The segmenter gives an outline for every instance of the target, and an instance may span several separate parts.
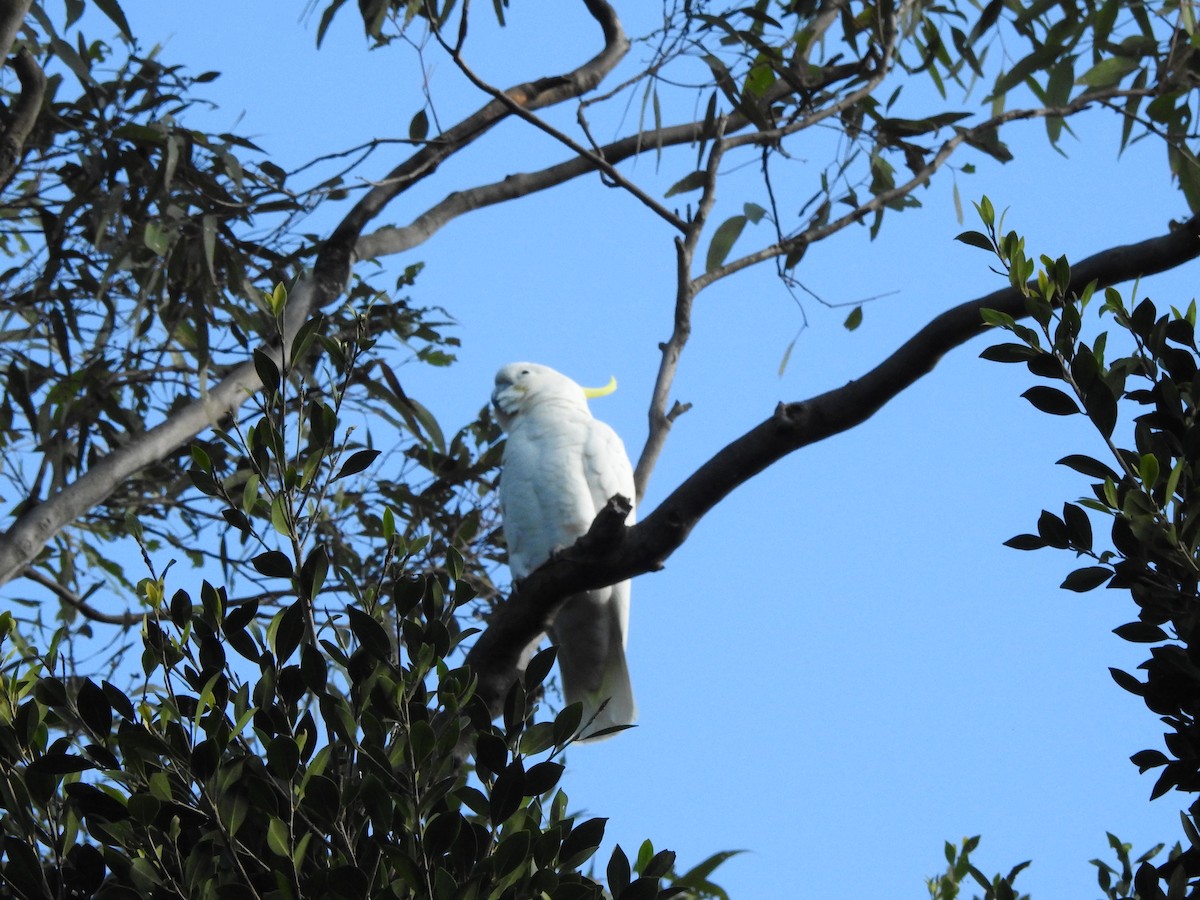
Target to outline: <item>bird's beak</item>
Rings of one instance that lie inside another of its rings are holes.
[[[491,398],[493,404],[503,415],[511,415],[515,414],[517,406],[526,389],[523,385],[515,385],[512,379],[507,376],[497,376]]]

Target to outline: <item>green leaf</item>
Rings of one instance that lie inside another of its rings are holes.
[[[26,770],[28,774],[59,775],[86,771],[97,768],[95,763],[81,756],[63,753],[61,754],[50,754],[40,757],[29,764]]]
[[[860,326],[863,318],[863,310],[861,305],[854,308],[847,317],[844,323],[844,327],[849,331],[854,331]]]
[[[955,239],[966,244],[994,253],[996,249],[991,239],[984,234],[978,231],[968,230],[959,234]]]
[[[785,372],[800,334],[797,334],[788,344],[780,361],[778,369],[778,375],[781,379]]]
[[[253,360],[255,369],[267,392],[268,396],[274,395],[279,389],[281,382],[281,374],[278,366],[269,354],[260,349],[253,350]]]
[[[271,550],[259,554],[251,560],[253,566],[259,573],[269,577],[276,577],[291,578],[294,573],[294,568],[290,559],[283,553],[277,550]]]
[[[130,27],[123,11],[117,0],[94,0],[96,7],[102,11],[120,30],[126,40],[133,43],[134,39]]]
[[[410,122],[409,129],[409,139],[415,142],[421,142],[425,140],[428,134],[429,122],[428,114],[425,109],[421,109],[415,114]]]
[[[559,855],[560,865],[566,868],[575,868],[580,866],[595,853],[602,841],[607,818],[591,818],[576,827],[568,834],[563,842]]]
[[[379,456],[381,451],[370,449],[365,449],[353,453],[342,466],[338,473],[334,477],[334,481],[364,471]]]
[[[1004,343],[986,348],[980,353],[980,357],[987,360],[1005,363],[1025,363],[1032,359],[1045,355],[1045,351],[1040,351],[1022,344]]]
[[[260,478],[258,474],[254,473],[248,477],[242,492],[241,507],[244,512],[248,514],[252,513],[258,498],[260,483]]]
[[[517,811],[524,796],[525,773],[523,763],[517,758],[500,772],[493,785],[489,802],[489,817],[493,826],[499,826]]]
[[[714,854],[703,861],[678,878],[674,880],[673,887],[691,888],[700,891],[711,891],[715,886],[708,881],[709,876],[721,865],[729,859],[744,852],[740,850],[725,851]]]
[[[1114,56],[1103,60],[1084,73],[1076,83],[1083,84],[1093,88],[1104,88],[1118,84],[1128,74],[1136,69],[1140,68],[1140,59],[1132,57],[1118,57]]]
[[[613,851],[606,869],[609,891],[613,897],[620,897],[630,883],[631,869],[628,857],[618,844]]]
[[[281,665],[287,661],[299,645],[304,631],[304,612],[303,601],[298,600],[275,615],[268,627],[268,641],[275,653],[277,664]]]
[[[724,262],[736,241],[742,232],[748,219],[744,214],[734,216],[728,219],[719,226],[714,234],[706,256],[706,272],[711,272],[720,267]]]
[[[1151,453],[1147,453],[1142,456],[1140,461],[1139,470],[1140,476],[1143,483],[1147,489],[1152,489],[1156,483],[1158,479],[1160,469],[1157,457]]]
[[[312,549],[301,568],[299,581],[302,594],[311,601],[319,595],[327,575],[329,567],[329,559],[327,551],[323,545],[319,544]]]
[[[290,536],[291,530],[289,521],[284,503],[284,494],[276,494],[271,506],[271,521],[273,526],[278,533],[286,536]]]
[[[213,465],[209,456],[205,450],[199,444],[192,444],[190,447],[190,455],[197,466],[205,472],[211,475],[213,472]]]
[[[350,605],[346,610],[349,619],[351,630],[363,648],[381,661],[388,661],[392,655],[392,646],[386,631],[371,615]]]
[[[1101,566],[1092,566],[1079,569],[1070,573],[1060,586],[1061,588],[1078,592],[1084,592],[1089,591],[1106,583],[1112,577],[1113,573],[1111,569]]]
[[[1118,476],[1110,467],[1099,461],[1085,455],[1072,454],[1060,459],[1057,464],[1066,466],[1090,477],[1101,479],[1110,479],[1114,482],[1119,480]]]
[[[1004,545],[1011,548],[1025,551],[1032,550],[1041,549],[1049,545],[1041,536],[1030,534],[1021,534],[1015,536],[1004,542]]]
[[[1113,633],[1125,640],[1137,643],[1155,643],[1168,640],[1169,636],[1160,626],[1146,622],[1137,621],[1126,624],[1113,629]]]
[[[278,817],[271,816],[267,832],[267,844],[271,851],[279,856],[290,857],[289,836],[287,825]]]
[[[166,255],[170,248],[170,235],[156,222],[151,221],[146,224],[143,239],[145,246],[160,257]]]
[[[1080,412],[1075,400],[1065,393],[1055,388],[1044,386],[1036,386],[1027,390],[1021,395],[1038,409],[1049,414],[1062,416],[1076,414]]]
[[[703,187],[706,181],[707,176],[704,171],[694,171],[685,176],[670,187],[664,196],[669,197],[699,189]]]
[[[990,326],[1011,329],[1015,326],[1015,321],[1012,316],[1004,312],[988,308],[984,308],[980,310],[981,318],[985,324]]]

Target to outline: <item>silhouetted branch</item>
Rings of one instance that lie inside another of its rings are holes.
[[[519,654],[546,629],[562,599],[584,590],[601,587],[661,568],[701,519],[733,490],[788,454],[860,424],[934,368],[943,355],[987,330],[980,311],[993,308],[1019,319],[1027,316],[1023,294],[1010,286],[955,307],[937,316],[864,377],[805,401],[781,403],[770,417],[714,455],[639,523],[626,529],[623,538],[613,543],[609,528],[600,529],[610,537],[599,543],[593,536],[601,521],[569,551],[555,556],[519,584],[507,603],[500,606],[466,658],[479,678],[479,693],[494,715],[500,714],[506,693],[518,676]],[[1174,268],[1200,256],[1200,217],[1194,217],[1163,236],[1105,250],[1073,265],[1068,293],[1079,293],[1094,281],[1099,289]],[[621,510],[615,498],[599,518],[609,518]]]
[[[80,595],[59,583],[44,573],[30,567],[22,574],[34,582],[49,590],[89,620],[126,627],[139,623],[145,614],[138,612],[128,611],[121,613],[106,613],[93,607],[87,602],[86,597]]]

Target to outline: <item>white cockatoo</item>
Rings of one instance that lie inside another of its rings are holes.
[[[588,530],[596,516],[614,494],[635,500],[634,476],[623,443],[610,426],[592,417],[586,400],[615,390],[615,379],[604,389],[584,389],[571,379],[544,365],[520,362],[506,365],[497,372],[492,399],[507,437],[499,489],[510,567],[515,580],[526,577],[559,550],[570,546]],[[548,633],[556,646],[565,700],[584,704],[584,736],[611,726],[633,724],[637,714],[625,656],[629,611],[630,583],[626,582],[570,596],[560,608]]]

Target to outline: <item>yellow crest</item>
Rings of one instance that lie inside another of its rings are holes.
[[[582,388],[584,395],[590,399],[596,398],[608,395],[614,392],[617,388],[617,381],[615,376],[611,376],[609,382],[604,387],[594,388]]]

